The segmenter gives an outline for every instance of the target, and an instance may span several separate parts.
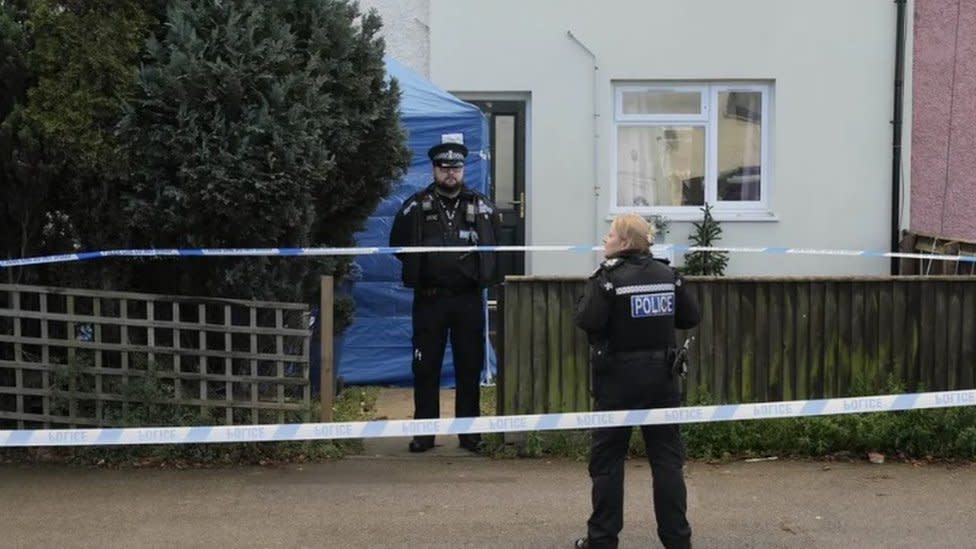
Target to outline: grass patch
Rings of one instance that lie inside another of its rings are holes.
[[[536,458],[549,456],[570,458],[580,461],[587,460],[589,449],[589,432],[584,430],[564,430],[556,431],[513,433],[508,435],[509,443],[505,443],[505,436],[501,433],[485,433],[484,438],[486,445],[486,456],[498,459],[508,459],[521,457]],[[496,386],[482,386],[481,391],[480,409],[482,416],[496,416],[497,394]]]
[[[951,408],[810,417],[704,423],[683,425],[682,430],[689,458],[706,460],[730,460],[773,455],[786,458],[828,458],[865,457],[868,452],[880,452],[892,458],[911,460],[976,460],[976,407]],[[561,457],[584,461],[588,459],[590,438],[588,430],[530,432],[509,435],[509,439],[519,440],[516,444],[505,444],[502,434],[487,434],[485,438],[491,456],[497,458],[530,457]],[[482,388],[482,415],[495,415],[495,387]],[[639,430],[636,426],[630,440],[629,455],[637,459],[646,456]],[[709,405],[715,403],[706,394],[692,405]],[[897,387],[890,387],[892,393],[904,392]]]
[[[37,448],[0,448],[0,461],[13,462],[55,462],[87,466],[121,467],[126,466],[151,466],[180,468],[214,466],[313,462],[334,459],[362,452],[364,444],[360,438],[351,440],[237,443],[144,445],[134,446],[92,446]],[[128,412],[117,424],[126,427],[151,426],[188,426],[217,424],[212,417],[204,417],[176,407],[151,404],[159,396],[151,378],[143,384],[133,384],[133,391],[140,393],[147,404],[132,403]],[[335,421],[365,421],[375,418],[375,404],[380,389],[376,387],[348,387],[338,396],[333,407]],[[310,422],[319,422],[321,418],[321,405],[315,400],[306,412]],[[302,422],[304,414],[300,413],[288,418],[288,422]]]
[[[681,426],[690,458],[725,461],[771,455],[787,458],[827,458],[864,457],[868,451],[882,452],[890,458],[914,460],[976,460],[976,407],[953,408],[829,416],[689,424]],[[299,463],[335,459],[363,452],[363,439],[344,440],[248,443],[0,449],[0,461],[54,461],[81,465],[190,467],[247,464]],[[558,457],[584,461],[589,458],[590,430],[562,430],[510,433],[507,442],[501,433],[485,433],[487,455],[496,459]],[[214,420],[171,407],[133,404],[119,425],[131,426],[216,424]],[[333,409],[335,421],[367,421],[375,418],[377,398],[381,387],[347,387],[336,399]],[[483,416],[495,415],[497,392],[494,386],[481,388],[481,412]],[[642,439],[638,431],[630,439],[629,455],[637,459],[645,456]],[[158,388],[133,387],[148,402],[152,402]],[[311,423],[320,421],[320,404],[314,401],[308,412]],[[705,393],[694,405],[715,404]],[[903,392],[892,386],[890,393]],[[301,416],[288,421],[301,421]]]

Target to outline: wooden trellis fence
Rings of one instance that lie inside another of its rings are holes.
[[[160,406],[172,406],[202,419],[226,424],[277,423],[306,418],[310,409],[308,306],[300,304],[198,298],[15,285],[0,285],[0,428],[124,425],[131,404],[148,394],[155,395]]]

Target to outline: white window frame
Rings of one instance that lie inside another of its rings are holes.
[[[772,84],[752,82],[689,82],[685,83],[624,83],[614,84],[614,116],[611,135],[611,168],[610,215],[633,211],[644,216],[663,216],[676,221],[701,220],[701,206],[618,206],[618,128],[628,126],[660,125],[665,124],[705,127],[705,201],[712,206],[713,214],[717,220],[732,221],[767,221],[776,219],[770,208],[773,187],[770,153],[770,106],[772,99]],[[717,191],[718,123],[720,111],[718,100],[720,92],[758,92],[762,94],[760,161],[761,184],[759,201],[717,201]],[[635,91],[676,91],[681,92],[698,91],[701,95],[702,104],[699,114],[623,114],[623,93]]]

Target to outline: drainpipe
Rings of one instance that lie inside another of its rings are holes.
[[[892,122],[893,129],[892,172],[891,234],[891,252],[899,252],[900,230],[900,219],[901,209],[900,204],[901,182],[903,106],[906,29],[906,6],[907,0],[894,0],[897,10],[896,24],[893,115]],[[899,261],[895,258],[891,258],[890,269],[892,275],[899,275]]]
[[[598,245],[601,241],[599,200],[601,188],[598,172],[598,155],[599,151],[598,146],[598,124],[599,112],[597,88],[597,77],[599,69],[596,56],[593,51],[580,41],[570,29],[567,32],[568,37],[578,45],[592,58],[593,66],[592,90],[593,110],[593,132],[592,169],[594,200],[594,221],[593,228],[594,236],[593,241],[594,245]]]

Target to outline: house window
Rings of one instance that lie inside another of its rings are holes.
[[[614,147],[614,184],[612,188],[612,212],[633,211],[643,214],[664,215],[678,220],[700,217],[700,209],[706,202],[713,205],[716,215],[728,218],[769,217],[768,200],[771,189],[768,166],[769,112],[771,85],[726,83],[668,84],[623,84],[615,86]]]

